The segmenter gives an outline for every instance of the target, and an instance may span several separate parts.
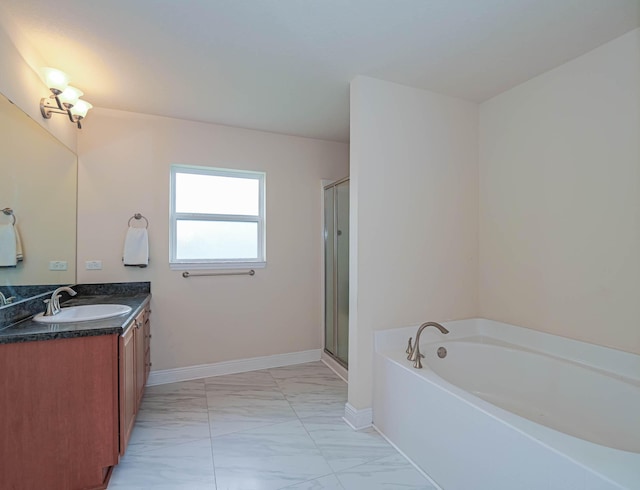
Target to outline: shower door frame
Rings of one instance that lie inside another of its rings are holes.
[[[333,303],[332,313],[333,333],[333,346],[335,353],[328,350],[326,346],[327,319],[326,315],[327,289],[327,278],[326,249],[328,240],[327,231],[327,215],[324,216],[323,225],[323,234],[324,290],[323,295],[324,299],[323,310],[323,351],[333,360],[346,369],[348,369],[348,363],[338,357],[338,294],[339,290],[338,285],[338,250],[337,230],[338,217],[336,186],[350,181],[350,176],[348,176],[323,186],[323,204],[325,197],[325,193],[328,189],[333,188],[333,214],[332,218],[334,234],[332,238],[333,258],[332,270],[333,296],[331,299]]]

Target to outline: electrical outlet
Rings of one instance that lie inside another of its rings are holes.
[[[65,271],[68,269],[68,265],[67,261],[50,261],[49,264],[49,270],[52,271]]]
[[[100,260],[90,260],[92,261],[87,261],[85,262],[85,266],[86,270],[102,270],[102,261]]]

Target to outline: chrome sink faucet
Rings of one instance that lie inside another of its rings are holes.
[[[46,310],[42,316],[51,316],[55,315],[59,313],[61,309],[59,301],[61,297],[60,293],[64,291],[73,296],[77,294],[74,290],[69,287],[62,287],[55,289],[52,294],[50,299],[44,300],[46,305]]]
[[[448,334],[450,332],[440,324],[436,322],[426,322],[421,325],[418,330],[416,336],[415,344],[412,347],[412,338],[409,338],[408,345],[406,352],[408,354],[407,359],[414,362],[413,367],[417,369],[421,369],[423,367],[421,362],[421,358],[424,358],[424,355],[420,353],[419,346],[420,335],[425,328],[431,326],[437,328],[440,332],[444,334]]]

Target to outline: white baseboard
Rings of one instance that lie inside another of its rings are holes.
[[[321,355],[321,361],[328,367],[345,382],[348,383],[348,370],[341,365],[330,356],[323,351]]]
[[[223,375],[252,371],[298,364],[317,361],[321,360],[321,350],[319,349],[261,357],[229,361],[164,370],[152,371],[149,375],[147,386],[151,386]]]
[[[358,410],[348,403],[345,403],[345,413],[343,418],[347,424],[351,426],[355,430],[359,430],[367,428],[373,426],[372,408],[367,408]]]

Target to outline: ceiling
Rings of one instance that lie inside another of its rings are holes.
[[[86,92],[84,98],[97,106],[337,141],[349,141],[349,81],[360,74],[480,102],[640,26],[640,0],[104,0],[2,0],[4,10],[47,63],[68,73],[74,85]]]

